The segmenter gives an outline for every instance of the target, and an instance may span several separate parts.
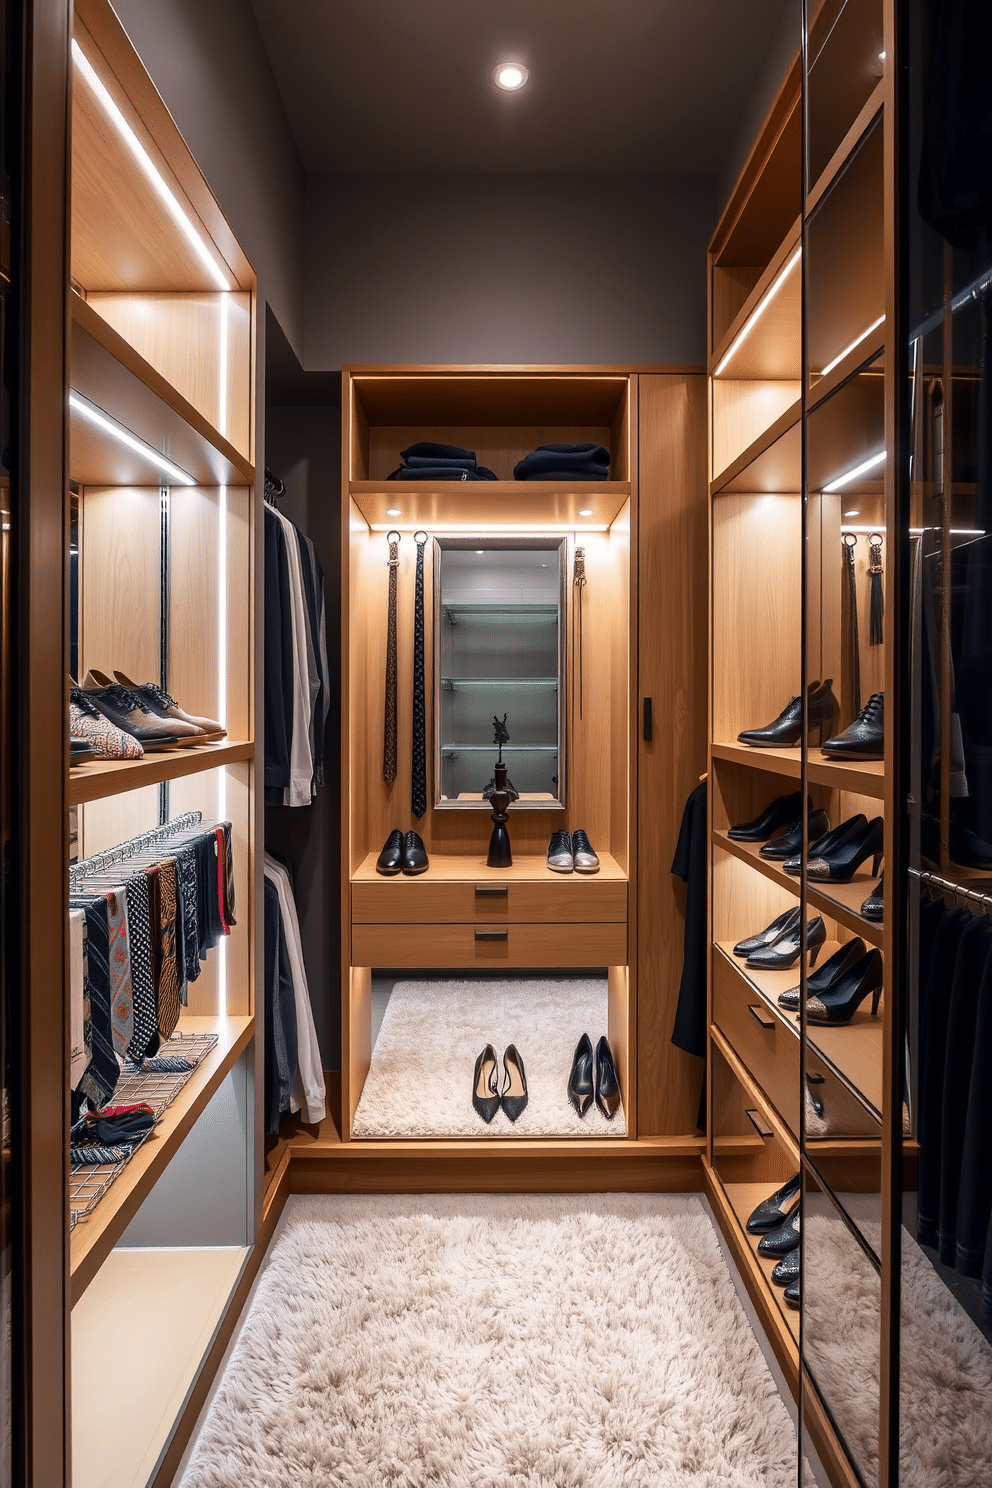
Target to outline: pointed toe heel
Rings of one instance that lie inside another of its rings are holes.
[[[593,1068],[593,1051],[591,1041],[587,1033],[583,1033],[575,1048],[567,1089],[568,1097],[580,1118],[584,1117],[593,1101],[594,1095]]]
[[[500,1107],[500,1099],[497,1083],[498,1060],[492,1044],[487,1044],[475,1063],[472,1099],[473,1107],[486,1123],[490,1124]]]
[[[596,1070],[596,1091],[595,1098],[597,1106],[606,1119],[612,1121],[620,1108],[621,1098],[619,1079],[608,1040],[604,1035],[597,1044],[595,1060]]]
[[[523,1061],[515,1045],[511,1044],[506,1048],[503,1058],[505,1081],[499,1100],[505,1113],[511,1122],[516,1122],[528,1103],[528,1091]]]

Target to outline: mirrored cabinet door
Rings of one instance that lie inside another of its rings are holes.
[[[549,809],[565,805],[564,602],[566,544],[564,539],[502,540],[478,538],[436,540],[435,603],[436,807],[488,810],[499,746],[494,741],[497,721],[509,736],[502,750],[515,808]]]

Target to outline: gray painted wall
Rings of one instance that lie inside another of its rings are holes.
[[[304,172],[249,2],[241,0],[113,0],[119,16],[257,273],[262,297],[272,305],[288,337],[299,353],[303,346]]]
[[[713,180],[697,176],[410,176],[339,175],[308,178],[304,365],[312,371],[353,363],[425,362],[697,364],[705,358],[705,249],[715,216]]]
[[[754,85],[742,112],[716,181],[716,199],[721,208],[728,199],[768,111],[800,47],[802,14],[800,0],[784,0],[781,15],[754,81]]]

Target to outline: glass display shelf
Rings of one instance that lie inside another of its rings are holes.
[[[467,752],[496,754],[497,746],[491,744],[485,745],[462,745],[455,743],[441,745],[441,752],[443,757],[450,758],[459,753]],[[503,754],[528,753],[558,753],[558,747],[555,745],[503,744]]]
[[[546,688],[558,690],[558,677],[509,678],[500,676],[482,677],[442,676],[441,685],[446,691],[461,686],[511,687]]]
[[[558,613],[558,606],[553,603],[467,602],[442,602],[442,609],[446,618],[480,619],[496,616],[513,619],[520,618],[553,620],[557,625]]]

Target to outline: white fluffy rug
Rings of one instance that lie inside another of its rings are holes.
[[[901,1405],[901,1483],[910,1488],[974,1488],[992,1483],[992,1348],[946,1288],[915,1241],[903,1229],[902,1324],[900,1383]],[[880,1287],[878,1277],[828,1200],[822,1197],[808,1203],[803,1222],[808,1276],[804,1282],[805,1346],[815,1377],[869,1484],[878,1482],[878,1438]],[[878,1198],[845,1193],[843,1204],[875,1247],[879,1245]]]
[[[606,979],[579,979],[398,981],[391,994],[354,1120],[355,1137],[497,1137],[626,1136],[623,1108],[608,1122],[594,1104],[581,1120],[567,1098],[566,1089],[575,1047],[583,1031],[589,1034],[594,1046],[607,1030],[608,993]],[[500,1110],[488,1127],[471,1104],[475,1060],[488,1042],[495,1047],[503,1080],[502,1057],[507,1044],[515,1043],[525,1064],[529,1103],[515,1124]]]
[[[182,1481],[184,1488],[427,1488],[794,1488],[796,1435],[736,1295],[704,1205],[694,1195],[444,1196],[294,1199]]]

